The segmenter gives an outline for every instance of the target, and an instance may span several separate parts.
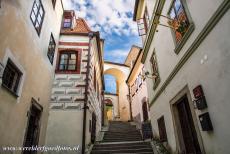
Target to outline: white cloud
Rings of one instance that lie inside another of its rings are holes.
[[[65,10],[66,9],[72,9],[76,10],[77,17],[78,16],[86,19],[91,28],[96,31],[99,29],[103,37],[105,37],[105,33],[110,34],[114,33],[120,36],[123,35],[128,36],[133,35],[137,35],[137,30],[136,23],[132,21],[132,16],[130,16],[131,12],[133,12],[134,5],[135,1],[133,0],[63,0]]]
[[[111,50],[107,52],[105,52],[105,59],[111,61],[119,63],[124,63],[124,61],[127,56],[129,52],[129,49],[114,49],[116,50]]]

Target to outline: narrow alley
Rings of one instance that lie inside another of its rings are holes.
[[[230,89],[230,0],[105,0],[0,0],[0,154],[164,154],[229,154],[230,137],[228,117],[230,117],[229,93]]]

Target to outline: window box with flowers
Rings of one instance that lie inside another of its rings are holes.
[[[185,1],[183,0],[173,0],[169,10],[168,13],[170,19],[168,22],[171,27],[173,27],[172,34],[173,32],[174,41],[176,46],[174,51],[178,54],[194,30],[195,29],[195,25],[193,23],[192,19],[190,15]]]

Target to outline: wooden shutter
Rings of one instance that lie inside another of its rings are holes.
[[[157,121],[158,123],[159,133],[160,141],[164,142],[167,141],[167,136],[166,129],[165,125],[164,116],[160,117]]]

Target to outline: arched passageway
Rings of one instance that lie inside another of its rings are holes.
[[[113,106],[113,112],[112,110],[113,116],[111,120],[117,120],[126,121],[130,120],[130,107],[128,97],[127,97],[129,93],[127,83],[126,85],[126,80],[128,76],[130,71],[129,67],[123,64],[109,62],[105,62],[104,65],[104,75],[108,75],[107,74],[114,76],[116,80],[115,79],[116,85],[116,93],[106,93],[105,91],[105,100],[108,98],[113,98],[111,99]]]

